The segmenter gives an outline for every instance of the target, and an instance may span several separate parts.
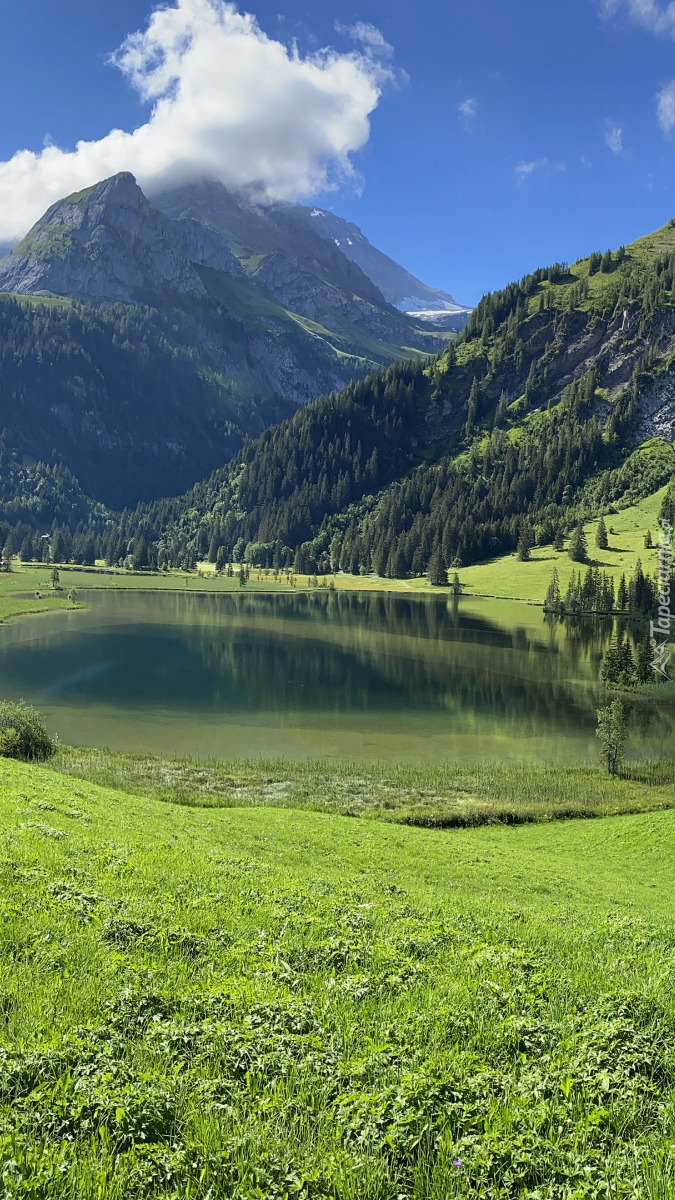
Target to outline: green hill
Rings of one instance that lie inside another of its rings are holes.
[[[513,551],[524,533],[534,545],[547,545],[574,526],[650,495],[673,479],[675,415],[673,307],[675,303],[675,227],[611,254],[593,255],[570,266],[555,264],[482,299],[455,342],[432,361],[398,364],[304,408],[281,426],[268,430],[231,464],[178,500],[137,510],[124,531],[140,528],[169,561],[187,550],[198,558],[219,545],[226,560],[236,552],[263,566],[290,563],[300,572],[343,570],[399,578],[421,576],[435,555],[446,565],[468,565]]]
[[[672,945],[675,821],[671,812],[584,822],[437,832],[291,810],[186,808],[111,791],[40,768],[0,761],[1,908],[0,1169],[4,1196],[123,1200],[151,1197],[223,1200],[286,1197],[392,1200],[404,1197],[541,1198],[625,1196],[662,1200],[675,1189],[673,1107],[675,1100],[675,1012],[668,966]]]

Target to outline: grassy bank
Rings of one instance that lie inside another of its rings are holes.
[[[446,765],[374,764],[337,761],[245,761],[219,762],[122,753],[107,750],[61,747],[54,761],[54,770],[100,785],[178,805],[199,808],[265,807],[302,809],[438,828],[493,824],[514,824],[652,811],[675,807],[675,758],[626,765],[622,778],[612,778],[600,769],[555,764],[498,762],[450,763]]]
[[[590,822],[436,832],[280,809],[199,810],[128,795],[41,769],[0,760],[0,966],[0,1175],[3,1198],[48,1200],[208,1200],[434,1200],[520,1197],[532,1200],[608,1197],[663,1200],[675,1194],[675,1002],[671,976],[675,815],[669,812]]]

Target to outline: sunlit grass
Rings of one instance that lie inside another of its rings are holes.
[[[202,810],[126,794],[48,771],[0,760],[0,1016],[0,1159],[4,1197],[43,1200],[185,1200],[366,1200],[629,1196],[655,1200],[674,1194],[675,1008],[671,977],[675,813],[662,812],[611,820],[432,831],[316,813],[271,808]]]
[[[427,765],[315,760],[305,761],[236,759],[223,762],[140,754],[125,754],[103,749],[61,747],[54,761],[53,769],[108,787],[180,805],[205,808],[274,807],[305,809],[433,827],[456,827],[495,823],[514,824],[580,817],[597,817],[675,807],[675,757],[626,764],[621,778],[612,778],[598,767],[507,761],[450,762],[444,765]]]

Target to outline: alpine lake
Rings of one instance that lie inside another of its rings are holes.
[[[536,607],[517,602],[320,589],[295,593],[184,594],[173,592],[90,591],[78,593],[88,607],[9,622],[0,627],[0,682],[4,696],[37,705],[46,716],[50,730],[68,744],[206,758],[338,758],[427,762],[477,758],[577,761],[597,760],[595,711],[601,691],[598,680],[602,656],[614,631],[614,620],[553,620]],[[675,739],[675,710],[646,701],[631,705],[629,753],[659,756]]]

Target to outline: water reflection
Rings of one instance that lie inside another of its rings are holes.
[[[5,696],[21,696],[44,707],[66,740],[201,753],[345,753],[418,758],[460,755],[593,755],[598,672],[603,653],[613,633],[612,620],[559,623],[543,617],[540,610],[496,602],[485,604],[432,597],[319,591],[293,594],[90,593],[90,611],[15,623],[0,629],[0,685]],[[665,748],[674,735],[672,710],[644,704],[637,709],[632,722],[632,741],[647,749]]]

